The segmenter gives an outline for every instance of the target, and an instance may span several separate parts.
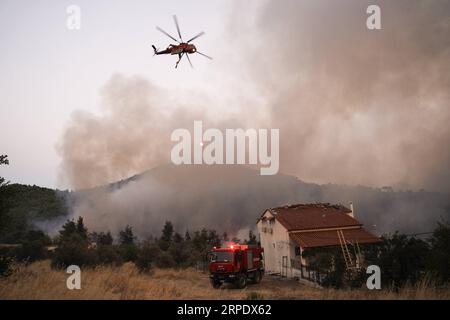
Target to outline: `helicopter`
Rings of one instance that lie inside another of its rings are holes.
[[[184,55],[188,58],[189,64],[193,67],[192,63],[189,57],[189,54],[197,53],[211,60],[211,57],[198,51],[195,45],[190,43],[194,40],[205,34],[206,33],[202,31],[192,38],[185,42],[183,41],[180,30],[177,17],[176,15],[173,15],[174,22],[179,36],[179,40],[172,36],[161,28],[156,25],[156,29],[164,34],[176,42],[178,44],[170,44],[165,50],[159,51],[153,44],[152,47],[154,51],[154,55],[164,55],[162,54],[178,55],[179,59],[176,63],[175,68],[177,68],[179,63]]]

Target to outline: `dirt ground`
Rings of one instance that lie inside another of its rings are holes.
[[[274,276],[266,275],[259,284],[250,284],[244,289],[236,289],[229,285],[225,285],[219,289],[212,289],[207,274],[191,269],[186,270],[160,269],[155,270],[150,274],[141,274],[131,262],[119,267],[99,267],[92,269],[81,270],[81,290],[67,290],[66,281],[69,276],[65,271],[50,269],[50,261],[40,261],[27,266],[19,266],[15,273],[5,279],[0,279],[0,299],[171,299],[218,299],[222,300],[231,299],[450,299],[450,290],[437,289],[427,284],[422,284],[416,287],[406,287],[398,293],[387,290],[377,290],[373,291],[363,288],[355,290],[339,290],[315,288],[295,281]]]

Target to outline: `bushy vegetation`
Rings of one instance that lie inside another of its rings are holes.
[[[28,231],[35,229],[33,222],[37,222],[43,220],[49,220],[57,217],[66,215],[68,211],[65,199],[69,193],[41,187],[16,184],[8,184],[0,187],[0,243],[18,243],[24,240]]]
[[[116,240],[110,232],[89,232],[81,216],[76,220],[69,220],[63,225],[55,242],[56,250],[50,254],[46,249],[51,243],[50,238],[42,232],[33,230],[26,232],[20,246],[10,251],[8,255],[4,254],[0,255],[0,274],[7,275],[11,272],[12,259],[28,262],[51,257],[53,268],[64,268],[73,264],[83,267],[93,267],[99,265],[119,266],[126,262],[133,262],[141,273],[149,273],[155,268],[183,268],[192,267],[205,270],[207,265],[207,253],[214,247],[230,240],[225,232],[221,237],[215,230],[204,229],[191,232],[186,232],[183,236],[175,230],[171,222],[167,221],[163,227],[160,236],[139,241],[134,234],[132,226],[127,226],[118,233]],[[423,240],[417,237],[397,233],[383,237],[383,243],[361,247],[361,252],[364,257],[364,265],[377,264],[381,269],[382,283],[394,290],[409,285],[419,284],[426,279],[432,278],[436,283],[446,285],[449,281],[450,259],[450,224],[440,223],[429,239]],[[358,271],[347,272],[340,247],[304,250],[304,255],[309,261],[312,269],[325,271],[327,275],[323,280],[323,285],[336,288],[357,288],[363,286],[367,278],[364,268]],[[256,243],[256,236],[251,231],[245,243]]]
[[[4,249],[0,249],[0,278],[2,277],[6,277],[12,274],[13,270],[13,261],[14,263],[13,256],[8,252],[9,251]]]
[[[174,230],[172,223],[167,221],[162,229],[160,237],[152,238],[139,242],[133,232],[133,228],[128,225],[119,232],[116,242],[110,232],[90,233],[84,224],[83,218],[79,217],[77,221],[69,220],[63,225],[56,242],[57,248],[52,256],[52,267],[57,268],[64,268],[73,264],[80,266],[117,265],[127,262],[133,262],[141,272],[150,272],[153,267],[164,268],[180,268],[193,267],[202,268],[206,267],[207,252],[214,246],[220,245],[222,240],[218,235],[216,231],[203,229],[199,231],[195,231],[192,236],[188,231],[184,237]],[[256,240],[251,232],[248,238]]]
[[[398,233],[383,236],[381,244],[362,246],[361,250],[365,266],[373,264],[380,266],[382,282],[384,285],[396,290],[407,285],[416,285],[427,279],[432,279],[439,285],[448,285],[450,279],[449,275],[450,265],[450,225],[446,223],[439,223],[431,237],[425,240],[416,237]],[[311,269],[325,271],[328,271],[322,285],[338,288],[348,287],[355,288],[365,285],[367,278],[366,270],[363,268],[357,271],[347,272],[340,247],[329,247],[331,248],[310,249],[305,251],[304,256],[311,261]]]

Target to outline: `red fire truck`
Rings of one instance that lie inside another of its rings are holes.
[[[249,245],[231,244],[224,247],[214,247],[209,256],[209,261],[210,279],[211,283],[214,288],[219,288],[223,282],[232,283],[238,288],[244,288],[247,284],[247,280],[256,283],[260,282],[264,273],[264,251],[261,247]]]

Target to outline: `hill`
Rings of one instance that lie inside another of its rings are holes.
[[[176,229],[183,234],[187,229],[211,228],[221,232],[226,231],[230,236],[245,237],[249,228],[253,228],[257,219],[264,209],[290,203],[301,203],[322,202],[339,203],[348,206],[350,202],[354,203],[356,216],[368,229],[377,234],[391,233],[397,230],[407,233],[426,232],[434,229],[437,221],[442,220],[450,221],[450,198],[448,194],[430,192],[394,191],[388,188],[379,189],[362,186],[349,186],[330,184],[321,185],[302,181],[292,176],[279,174],[274,176],[260,176],[259,171],[243,166],[185,166],[163,165],[121,181],[91,189],[67,192],[32,186],[13,184],[6,186],[1,192],[0,233],[0,242],[16,242],[27,228],[37,226],[45,231],[54,232],[64,220],[73,216],[83,216],[90,230],[117,232],[128,224],[133,226],[137,236],[144,237],[158,234],[166,219],[172,221]]]
[[[448,221],[450,217],[450,198],[448,194],[428,192],[397,191],[359,186],[348,186],[329,184],[323,185],[307,183],[289,175],[260,176],[259,171],[243,166],[184,166],[164,165],[152,169],[143,173],[107,186],[78,192],[74,207],[74,214],[84,216],[88,225],[95,229],[116,231],[128,224],[133,225],[138,235],[143,236],[159,234],[160,229],[166,220],[172,221],[178,231],[183,232],[187,229],[211,228],[235,236],[246,235],[246,231],[238,232],[244,229],[253,228],[257,219],[264,209],[290,203],[328,202],[348,205],[353,201],[357,218],[365,224],[371,231],[379,234],[399,231],[410,233],[431,231],[440,219]]]
[[[43,221],[48,221],[68,214],[67,198],[70,193],[41,187],[17,184],[9,184],[0,188],[0,243],[15,243],[20,241],[23,237],[26,231],[34,227],[34,224]]]

